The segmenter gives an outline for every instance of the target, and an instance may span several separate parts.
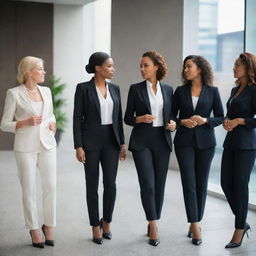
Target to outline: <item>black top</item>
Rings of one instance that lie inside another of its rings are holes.
[[[74,148],[82,147],[86,150],[90,150],[99,149],[101,145],[100,136],[101,117],[100,104],[96,89],[94,82],[94,77],[90,81],[78,84],[76,88],[74,103],[73,125]],[[124,142],[124,137],[122,116],[121,103],[120,91],[118,86],[112,83],[108,83],[109,89],[110,94],[113,101],[113,115],[112,117],[113,121],[112,125],[116,140],[120,147]]]
[[[176,119],[177,123],[179,123],[180,119],[188,119],[194,115],[199,115],[207,119],[207,123],[203,125],[197,126],[193,128],[188,128],[184,126],[178,126],[176,134],[174,140],[174,144],[178,146],[194,146],[201,149],[212,147],[216,145],[215,133],[213,128],[222,124],[224,118],[222,102],[221,101],[218,89],[217,87],[209,86],[205,85],[203,86],[195,109],[193,108],[191,88],[191,85],[183,85],[176,88],[173,98],[173,115]],[[212,111],[214,116],[210,116]]]
[[[223,146],[225,148],[233,149],[254,150],[256,149],[256,119],[253,117],[256,113],[256,86],[252,85],[253,86],[246,86],[242,92],[236,97],[234,96],[239,88],[239,86],[232,88],[231,95],[227,103],[227,113],[226,117],[230,119],[241,118],[245,118],[245,126],[239,125],[231,131],[227,133]]]
[[[144,81],[139,83],[131,85],[129,90],[126,110],[124,118],[124,121],[126,124],[134,127],[131,134],[130,139],[129,146],[129,150],[140,150],[144,148],[146,144],[148,128],[152,127],[152,123],[135,123],[136,116],[141,116],[147,114],[152,114],[151,109],[150,102],[148,94],[146,81]],[[160,83],[163,99],[163,125],[164,123],[163,131],[166,141],[171,151],[172,147],[172,141],[169,129],[168,131],[165,127],[169,121],[173,119],[172,116],[172,103],[173,91],[172,87],[166,84]]]

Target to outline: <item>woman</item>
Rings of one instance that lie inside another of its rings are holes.
[[[78,160],[84,164],[86,183],[87,204],[88,208],[90,223],[92,227],[93,237],[93,241],[97,244],[103,244],[102,238],[111,239],[112,235],[110,229],[114,207],[116,195],[116,179],[118,164],[118,160],[124,160],[126,156],[122,118],[120,91],[118,86],[106,81],[106,79],[112,79],[114,74],[114,63],[112,59],[107,53],[101,52],[96,52],[90,56],[89,63],[86,68],[87,73],[94,73],[94,77],[88,82],[78,84],[76,89],[75,96],[73,122],[74,145],[76,150],[76,156]],[[104,187],[103,200],[103,218],[99,221],[98,198],[99,163],[101,163],[103,175],[103,183]],[[101,227],[104,231],[101,235]]]
[[[201,230],[199,223],[203,217],[207,192],[208,177],[211,164],[215,149],[216,141],[214,132],[214,128],[222,123],[223,119],[223,108],[219,93],[218,88],[212,86],[213,82],[213,73],[210,65],[206,59],[201,56],[191,55],[186,57],[183,63],[182,78],[184,85],[178,87],[174,93],[173,108],[173,115],[177,118],[178,128],[174,139],[175,151],[180,170],[185,204],[186,209],[187,219],[190,224],[188,233],[188,237],[192,238],[193,245],[199,245],[202,243]],[[210,116],[213,111],[214,117]]]
[[[44,82],[45,75],[43,59],[29,56],[23,58],[19,64],[17,79],[21,85],[11,89],[8,89],[6,98],[4,111],[1,123],[1,128],[3,131],[15,133],[14,150],[17,163],[22,191],[25,222],[26,226],[30,231],[33,246],[39,248],[44,248],[44,245],[54,246],[53,233],[53,228],[56,222],[56,142],[54,137],[54,133],[56,129],[56,122],[53,113],[52,98],[50,88],[37,85]],[[36,190],[37,192],[36,180],[37,168],[39,168],[42,181],[43,201],[43,209],[44,223],[42,228],[45,238],[45,242],[43,243],[38,224],[37,203]]]
[[[227,103],[227,113],[226,118],[223,123],[223,127],[227,132],[223,147],[224,149],[222,157],[221,174],[221,185],[230,206],[235,217],[235,230],[232,239],[226,246],[226,248],[232,248],[239,247],[242,243],[244,235],[250,228],[249,224],[246,223],[248,208],[248,185],[251,173],[254,165],[256,152],[256,120],[254,116],[256,112],[256,56],[249,53],[242,53],[235,62],[233,69],[237,87],[233,88],[231,92],[231,95]]]
[[[134,127],[130,138],[129,149],[132,153],[136,166],[141,192],[141,199],[148,223],[148,234],[150,238],[149,245],[158,246],[159,242],[156,220],[160,219],[164,196],[165,184],[172,144],[170,132],[174,130],[176,125],[171,119],[172,97],[173,94],[172,87],[159,82],[167,75],[167,66],[163,57],[158,53],[154,51],[148,51],[142,55],[140,66],[141,75],[145,81],[131,85],[129,91],[126,110],[124,120],[126,124]]]

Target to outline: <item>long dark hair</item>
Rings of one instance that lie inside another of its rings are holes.
[[[248,81],[247,82],[248,85],[256,85],[256,56],[250,53],[246,52],[245,53],[241,53],[239,56],[239,58],[243,64],[244,65],[245,65],[247,76]],[[238,79],[235,81],[236,85],[240,85],[240,80]]]
[[[197,66],[201,71],[201,77],[202,85],[205,85],[212,86],[213,84],[214,77],[211,65],[210,64],[203,56],[195,55],[190,55],[186,57],[183,62],[183,67],[181,77],[182,75],[182,80],[183,84],[191,84],[191,81],[186,79],[184,72],[185,68],[186,61],[188,60],[192,60]]]

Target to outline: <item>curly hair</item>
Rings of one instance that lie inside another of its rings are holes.
[[[201,80],[203,85],[205,85],[212,86],[213,84],[214,77],[211,65],[210,64],[203,56],[195,55],[190,55],[186,57],[183,62],[183,67],[181,77],[182,75],[182,80],[183,84],[191,84],[191,81],[186,79],[184,72],[185,68],[186,61],[188,60],[192,60],[197,66],[201,71]]]
[[[250,85],[256,85],[256,56],[250,53],[246,52],[239,54],[239,58],[245,67],[246,71],[247,79],[247,84]],[[235,82],[236,85],[240,85],[240,81],[238,78]]]
[[[153,61],[154,65],[158,66],[158,69],[156,75],[157,80],[161,80],[167,75],[168,71],[167,63],[166,62],[163,56],[155,51],[147,51],[141,56],[144,57],[148,57]]]

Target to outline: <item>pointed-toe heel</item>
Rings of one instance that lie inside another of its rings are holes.
[[[192,238],[192,244],[197,245],[197,246],[201,244],[202,244],[202,239],[198,239]]]
[[[154,239],[149,239],[149,244],[156,247],[157,246],[159,245],[160,241],[161,240],[157,239],[152,240]]]
[[[38,243],[34,243],[33,240],[31,231],[30,229],[30,234],[32,242],[32,246],[36,248],[42,248],[40,249],[44,248],[44,243],[42,242]]]
[[[246,224],[242,235],[242,237],[239,243],[237,243],[229,242],[225,247],[225,248],[230,249],[240,247],[242,244],[245,233],[246,234],[248,239],[249,237],[248,230],[252,231],[251,230],[250,226],[247,222]]]
[[[112,233],[110,232],[105,232],[104,234],[104,231],[102,235],[103,237],[104,238],[110,240],[112,239]],[[100,223],[100,227],[102,230],[103,232],[103,218],[101,218]]]
[[[187,236],[188,238],[192,238],[192,231],[188,231]]]
[[[47,241],[45,232],[44,228],[45,230],[45,226],[43,223],[42,227],[42,231],[45,237],[45,245],[50,246],[55,246],[55,241],[53,240],[48,240]]]
[[[101,238],[94,238],[93,236],[93,242],[97,244],[103,244],[103,239]]]

